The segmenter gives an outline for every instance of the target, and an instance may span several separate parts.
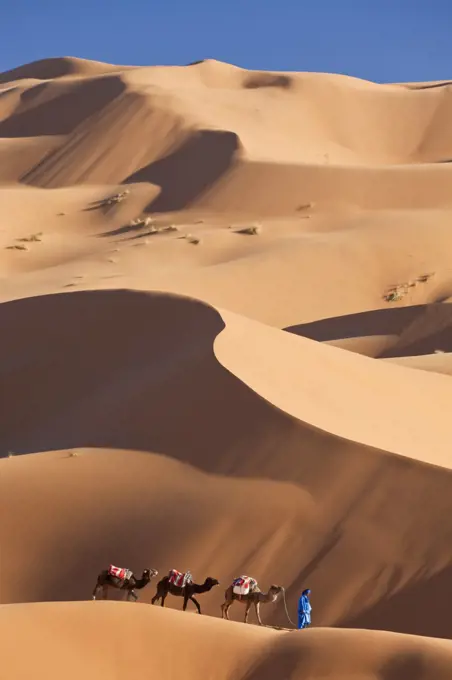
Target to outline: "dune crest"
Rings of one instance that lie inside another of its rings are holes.
[[[0,83],[6,83],[29,79],[36,80],[51,80],[69,76],[87,76],[104,74],[109,72],[118,71],[123,71],[134,67],[126,66],[117,66],[101,62],[90,60],[71,57],[54,57],[40,60],[3,72],[0,76]]]

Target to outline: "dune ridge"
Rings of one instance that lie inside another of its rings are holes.
[[[114,71],[123,71],[132,67],[124,66],[116,66],[102,62],[72,57],[53,57],[39,60],[20,66],[4,72],[0,76],[0,83],[8,83],[23,80],[51,80],[69,76],[85,76],[98,75]]]
[[[90,680],[116,673],[244,680],[281,676],[298,680],[418,680],[450,677],[452,624],[445,604],[451,596],[452,468],[449,437],[452,271],[450,266],[451,172],[450,82],[380,84],[335,74],[251,71],[210,58],[184,66],[125,66],[59,56],[20,66],[0,75],[0,629],[8,651],[1,656],[6,678],[19,678],[37,668],[52,680],[82,673]],[[180,612],[181,600],[169,596],[165,609],[149,606],[157,582],[141,590],[139,604],[89,602],[97,573],[111,563],[134,569],[189,569],[200,583],[210,574],[221,585],[200,596],[203,616]],[[219,618],[225,588],[241,572],[255,576],[264,591],[273,583],[283,584],[292,620],[303,587],[312,590],[313,629],[299,632],[270,629],[289,628],[283,601],[261,606],[265,628],[242,624],[244,609],[235,603],[230,623]]]

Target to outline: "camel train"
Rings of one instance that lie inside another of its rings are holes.
[[[276,602],[279,596],[283,596],[287,616],[290,622],[294,625],[289,616],[285,600],[285,591],[283,586],[271,585],[268,592],[261,592],[256,579],[243,575],[234,579],[225,592],[225,599],[221,607],[222,618],[229,620],[229,610],[233,603],[237,602],[245,605],[244,623],[248,623],[249,611],[253,605],[259,625],[263,625],[260,614],[260,605]],[[170,594],[174,596],[183,598],[183,611],[185,611],[189,601],[193,602],[199,614],[201,614],[201,607],[198,601],[194,596],[208,592],[220,582],[215,578],[207,577],[202,585],[195,583],[189,571],[183,573],[173,569],[156,584],[156,592],[151,601],[153,605],[159,602],[164,608],[166,597]],[[91,599],[96,600],[98,593],[102,591],[102,599],[108,599],[108,589],[112,588],[125,591],[127,601],[133,599],[136,603],[138,596],[135,591],[144,588],[159,572],[155,569],[145,569],[140,579],[130,570],[110,565],[108,569],[101,571],[97,578]],[[302,591],[304,595],[311,591]]]

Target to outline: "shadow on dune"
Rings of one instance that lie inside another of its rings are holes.
[[[268,646],[243,676],[243,680],[272,680],[277,677],[287,680],[319,678],[374,678],[380,680],[424,680],[435,677],[448,678],[444,671],[448,668],[449,658],[443,653],[438,660],[434,648],[424,647],[409,649],[399,648],[390,644],[387,638],[380,639],[377,633],[371,643],[365,639],[363,643],[357,630],[344,638],[342,644],[329,631],[324,630],[325,638],[311,638],[309,633],[301,632],[279,638],[276,642],[267,642]],[[373,652],[379,647],[379,655],[384,661],[377,661]],[[414,648],[417,644],[410,640]],[[393,639],[396,646],[398,641]]]
[[[153,202],[146,209],[155,212],[164,212],[184,209],[222,176],[230,167],[236,154],[240,148],[240,140],[234,132],[217,130],[201,130],[194,133],[178,148],[169,155],[144,167],[127,178],[126,183],[150,182],[161,187],[161,192]]]
[[[375,474],[386,457],[401,474],[412,462],[338,437],[291,417],[273,406],[224,367],[214,355],[214,340],[226,328],[221,315],[212,307],[197,300],[164,293],[146,293],[123,290],[104,290],[63,293],[17,300],[0,305],[0,395],[1,409],[0,446],[2,452],[24,453],[80,447],[118,448],[160,452],[209,472],[245,477],[250,476],[302,483],[317,491],[324,486],[324,474],[314,457],[319,455],[331,475],[340,477],[345,463],[372,486]],[[300,446],[311,455],[303,457]]]
[[[107,77],[103,79],[87,80],[70,83],[65,91],[20,113],[16,113],[0,123],[0,137],[29,137],[63,135],[70,133],[82,122],[102,109],[122,93],[125,87],[120,78],[116,77]],[[45,90],[54,86],[50,83],[38,85],[26,94],[24,100],[43,94]]]
[[[144,568],[156,568],[160,570],[161,549],[155,548],[152,560],[146,560],[143,555],[143,547],[149,544],[150,523],[143,517],[143,513],[128,506],[126,513],[123,506],[109,505],[110,522],[103,521],[94,515],[91,519],[89,531],[83,536],[78,533],[65,540],[60,536],[58,542],[46,544],[49,554],[60,556],[58,560],[47,564],[47,568],[42,570],[40,577],[32,586],[32,591],[27,593],[27,583],[21,588],[20,601],[51,601],[90,600],[99,573],[109,566],[110,562],[121,565],[127,565],[140,577]],[[140,602],[145,599],[149,601],[159,577],[156,577],[138,593]],[[108,600],[125,600],[125,593],[110,588]],[[77,522],[77,513],[74,507],[73,517],[66,516],[67,530],[71,532],[71,524]],[[61,508],[56,502],[55,513],[61,512]]]
[[[252,476],[288,481],[301,480],[315,488],[323,483],[315,459],[299,461],[300,436],[304,447],[321,455],[332,474],[340,474],[340,454],[350,456],[350,464],[362,466],[362,447],[305,425],[274,408],[222,366],[215,357],[213,347],[215,339],[224,328],[224,322],[216,310],[198,301],[169,295],[108,290],[75,292],[18,300],[0,305],[0,324],[4,331],[0,338],[0,401],[3,405],[0,417],[0,451],[15,454],[80,447],[118,448],[160,452],[209,472],[245,477]],[[370,449],[367,460],[372,469],[380,463],[380,455]]]
[[[381,629],[385,630],[402,631],[407,634],[443,638],[452,638],[452,618],[446,604],[448,600],[452,581],[452,566],[449,565],[441,571],[433,576],[421,575],[419,581],[406,586],[389,597],[383,598],[374,606],[352,618],[347,618],[341,622],[341,626],[351,628]]]
[[[134,232],[139,232],[137,236],[130,238],[137,238],[144,237],[150,234],[149,230],[146,232],[144,231],[145,227],[143,223],[137,224],[127,224],[120,227],[103,232],[99,235],[102,237],[109,237],[120,236],[133,233]],[[89,211],[98,209],[97,205],[92,207],[86,208],[83,210]]]
[[[405,327],[418,317],[425,309],[424,305],[399,308],[370,310],[371,311],[323,319],[313,322],[286,327],[284,330],[293,334],[303,336],[321,342],[367,336],[397,334],[401,333]]]
[[[243,88],[248,89],[272,88],[290,89],[293,83],[293,79],[288,76],[282,74],[262,73],[247,76],[243,83]]]
[[[305,646],[294,645],[295,640],[286,636],[275,641],[267,642],[268,648],[260,654],[256,660],[242,677],[242,680],[272,680],[279,678],[286,680],[314,677],[309,674],[311,668],[312,650]]]
[[[431,676],[431,664],[427,663],[423,654],[416,651],[402,653],[388,660],[383,666],[380,671],[381,680],[423,680]]]
[[[309,323],[291,326],[283,329],[287,332],[321,342],[326,342],[372,336],[396,336],[391,346],[379,354],[379,358],[384,358],[430,354],[440,347],[444,351],[450,351],[452,347],[452,305],[437,303],[439,304],[419,305],[389,309],[380,309],[360,313],[329,318]]]
[[[302,483],[316,493],[324,487],[324,474],[318,463],[318,455],[331,475],[340,480],[344,471],[373,478],[387,454],[332,435],[293,418],[274,407],[221,365],[213,351],[215,339],[225,328],[223,319],[215,309],[201,302],[167,294],[134,292],[123,290],[105,290],[64,293],[18,300],[0,305],[0,322],[3,332],[0,337],[0,419],[0,452],[16,454],[81,447],[115,448],[159,452],[208,472],[243,477],[256,477]],[[403,470],[410,461],[389,456],[395,468]]]

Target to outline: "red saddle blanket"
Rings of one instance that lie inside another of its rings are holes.
[[[183,573],[178,571],[173,568],[169,573],[169,582],[174,585],[178,587],[184,587],[188,583],[192,582],[192,577],[190,571]]]
[[[233,592],[240,595],[246,595],[257,586],[257,581],[251,577],[243,575],[233,580],[232,586],[233,584]]]
[[[112,576],[121,580],[130,579],[131,575],[132,575],[132,571],[128,569],[122,568],[117,567],[113,565],[110,565],[109,568],[108,573]]]

